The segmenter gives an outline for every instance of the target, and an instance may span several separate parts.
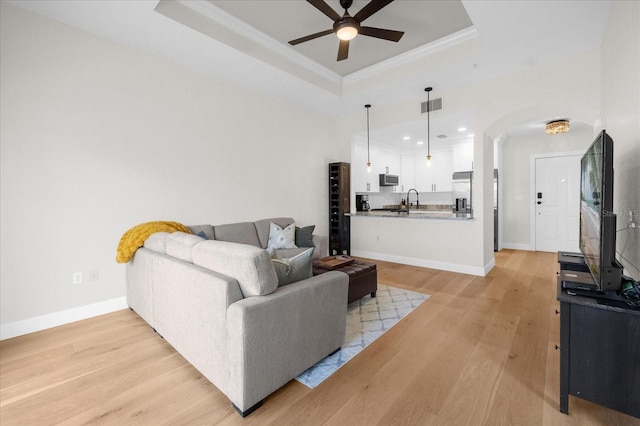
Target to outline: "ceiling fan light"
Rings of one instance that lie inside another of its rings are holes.
[[[336,32],[337,37],[341,40],[345,41],[352,40],[358,34],[358,30],[355,26],[350,23],[345,23],[338,28]]]

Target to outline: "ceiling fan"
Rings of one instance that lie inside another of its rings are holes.
[[[307,1],[334,21],[333,28],[290,41],[289,44],[294,45],[308,41],[333,33],[340,39],[337,61],[348,59],[349,41],[359,34],[391,41],[398,42],[405,32],[364,26],[360,26],[363,21],[395,0],[372,0],[353,17],[349,15],[348,10],[351,6],[354,0],[340,0],[340,6],[346,10],[342,17],[330,6],[323,0],[307,0]]]

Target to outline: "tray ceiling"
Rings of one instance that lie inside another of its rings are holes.
[[[277,1],[251,0],[210,0],[211,4],[263,33],[320,65],[342,76],[347,75],[392,58],[451,35],[461,30],[471,27],[472,23],[461,2],[457,0],[439,1],[394,1],[364,21],[363,25],[400,31],[406,33],[398,43],[360,35],[356,36],[350,43],[348,60],[336,61],[339,41],[334,33],[294,46],[289,46],[288,41],[332,28],[333,21],[309,3],[302,1],[281,0]],[[369,3],[369,0],[355,0],[348,13],[352,16]],[[341,17],[344,12],[337,0],[326,1]]]

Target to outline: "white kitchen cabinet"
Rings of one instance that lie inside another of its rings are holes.
[[[354,192],[379,192],[379,181],[377,169],[377,162],[378,152],[376,148],[371,147],[369,158],[372,164],[371,171],[367,173],[367,147],[359,144],[353,144],[353,155],[351,167],[352,184]]]
[[[454,146],[452,149],[453,157],[453,172],[462,171],[469,171],[473,170],[473,143],[467,144]]]
[[[399,192],[406,192],[410,189],[415,188],[415,178],[414,155],[401,155],[401,161],[400,184]]]
[[[427,160],[425,155],[414,156],[414,165],[415,187],[419,192],[445,192],[452,191],[452,179],[453,167],[452,160],[453,156],[451,151],[441,151],[432,153],[431,165],[428,165]]]
[[[433,189],[433,169],[427,164],[426,155],[414,155],[414,188],[420,192],[431,192]]]
[[[377,173],[375,178],[379,180],[378,175],[387,173],[394,175],[400,175],[401,169],[401,162],[399,153],[388,150],[381,148],[377,148],[377,166],[375,169]],[[400,192],[400,185],[392,187],[394,192]]]
[[[448,192],[452,191],[453,158],[452,151],[445,151],[443,152],[438,152],[432,155],[431,167],[433,170],[433,191],[438,192]]]
[[[379,173],[387,173],[397,175],[399,175],[401,166],[400,161],[400,157],[399,153],[390,151],[385,149],[378,149],[378,156],[377,158],[379,166],[377,170],[379,170]]]
[[[454,151],[440,151],[432,153],[431,166],[427,166],[426,154],[403,154],[379,147],[370,147],[370,153],[369,157],[372,164],[371,171],[367,173],[367,146],[360,144],[354,144],[353,148],[351,168],[352,186],[354,192],[380,192],[379,175],[386,173],[400,176],[400,184],[392,187],[394,192],[404,193],[413,188],[421,192],[452,192],[452,176],[454,169]],[[460,154],[472,158],[472,152],[462,150]],[[463,161],[458,158],[466,171],[467,160]],[[388,191],[385,186],[384,192]]]

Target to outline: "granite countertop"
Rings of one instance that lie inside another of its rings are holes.
[[[454,213],[450,211],[438,210],[432,210],[421,209],[417,210],[412,210],[408,213],[404,212],[399,212],[388,210],[374,210],[366,212],[362,212],[348,213],[347,215],[354,217],[377,217],[411,219],[433,219],[456,220],[466,220],[473,219],[473,215],[469,213]]]

